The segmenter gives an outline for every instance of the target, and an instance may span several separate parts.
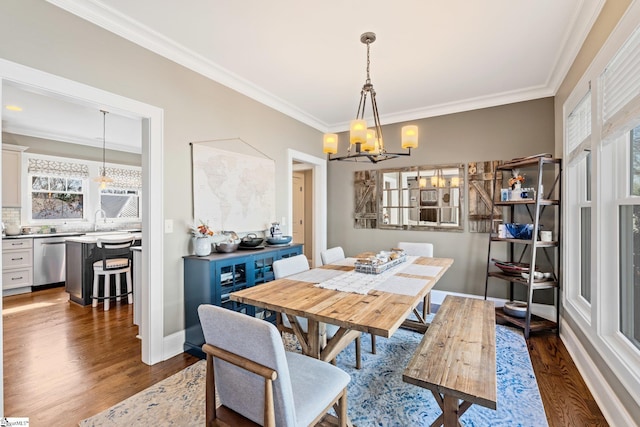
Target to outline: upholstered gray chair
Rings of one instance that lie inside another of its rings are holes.
[[[346,426],[347,395],[345,391],[350,379],[348,374],[331,364],[299,354],[285,351],[281,336],[275,326],[268,322],[230,310],[211,305],[200,305],[198,311],[205,339],[203,350],[207,356],[206,399],[206,426],[212,425],[217,416],[215,401],[216,390],[221,405],[263,426],[293,427],[313,425],[325,416],[328,410],[333,407],[338,415],[339,426]]]
[[[430,243],[420,242],[398,242],[397,247],[404,250],[407,255],[414,256],[429,257],[433,257],[433,250],[434,246]],[[423,303],[423,318],[425,318],[431,311],[430,307],[431,303],[431,295],[430,293],[425,296]]]
[[[322,264],[325,265],[329,264],[345,259],[345,255],[342,247],[337,246],[337,247],[330,248],[320,252]]]
[[[281,278],[309,270],[309,264],[306,256],[302,254],[274,261],[272,266],[275,279]],[[284,313],[277,313],[276,324],[277,328],[282,332],[294,333],[291,323],[288,318]],[[356,368],[361,369],[361,345],[360,334],[356,339]],[[338,332],[339,327],[331,324],[326,324],[326,335],[329,340]],[[304,333],[308,334],[308,323],[305,317],[296,316],[296,321]]]

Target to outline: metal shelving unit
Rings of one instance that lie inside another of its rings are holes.
[[[561,160],[543,156],[536,156],[505,163],[497,167],[493,183],[494,194],[491,213],[491,223],[495,225],[497,221],[515,222],[523,216],[533,224],[531,239],[501,238],[494,232],[490,232],[485,287],[486,300],[490,283],[503,286],[508,283],[509,289],[509,300],[514,302],[514,287],[519,286],[526,288],[526,315],[522,318],[508,315],[500,308],[496,309],[497,318],[523,329],[525,338],[528,338],[531,331],[547,330],[558,330],[560,294],[560,280],[559,267],[561,247],[559,237],[552,241],[540,241],[541,218],[546,212],[550,212],[544,218],[553,217],[553,223],[545,226],[552,226],[556,236],[561,236],[561,205],[561,179],[562,165]],[[523,170],[535,174],[534,186],[535,194],[531,199],[513,200],[495,200],[500,196],[501,190],[514,170]],[[549,270],[550,276],[537,280],[532,273],[528,278],[493,270],[492,253],[497,245],[507,245],[508,262],[529,264],[529,273],[533,267],[534,273],[542,265]],[[531,314],[531,309],[535,291],[553,289],[556,322]],[[546,184],[548,191],[543,191]]]

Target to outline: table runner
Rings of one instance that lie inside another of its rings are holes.
[[[418,294],[425,284],[425,279],[435,277],[442,269],[442,267],[432,266],[427,266],[413,263],[420,257],[416,256],[407,256],[407,261],[384,272],[376,275],[372,274],[360,273],[355,271],[343,272],[327,279],[322,281],[315,281],[317,287],[367,295],[372,290],[378,290],[398,294],[414,296]]]

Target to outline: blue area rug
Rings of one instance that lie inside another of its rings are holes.
[[[338,356],[338,365],[351,375],[351,382],[348,388],[349,416],[356,427],[385,426],[428,426],[439,416],[441,412],[430,391],[402,382],[402,373],[422,338],[421,334],[400,329],[389,339],[377,338],[377,354],[370,354],[370,335],[364,334],[362,340],[363,369],[355,370],[355,346],[351,345]],[[80,426],[200,426],[204,424],[205,398],[205,361],[199,362],[127,399],[95,416],[80,422]],[[547,426],[546,418],[524,339],[521,332],[502,326],[496,325],[498,402],[496,411],[473,405],[461,419],[463,426]],[[297,340],[291,335],[285,334],[285,344],[290,351],[299,350]]]
[[[377,337],[377,354],[371,354],[370,334],[364,334],[362,338],[362,370],[355,370],[355,346],[351,345],[338,356],[338,366],[350,374],[352,379],[348,389],[349,415],[354,424],[360,427],[369,426],[428,426],[442,413],[430,391],[402,381],[402,374],[422,338],[422,334],[400,329],[389,339]],[[547,426],[546,417],[525,341],[521,332],[498,324],[496,330],[497,411],[473,404],[460,419],[464,426]]]

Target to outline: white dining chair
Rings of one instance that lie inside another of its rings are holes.
[[[278,279],[309,270],[309,264],[306,256],[302,254],[274,261],[272,266],[275,279]],[[277,313],[276,320],[276,326],[282,332],[294,333],[291,323],[285,313]],[[361,369],[361,344],[360,335],[355,339],[356,351],[356,368]],[[308,322],[306,318],[300,316],[296,316],[296,321],[304,334],[308,334]],[[338,326],[330,324],[326,324],[326,333],[327,339],[331,339],[339,330]]]
[[[316,425],[332,407],[338,416],[339,425],[345,426],[347,422],[347,398],[346,389],[351,377],[340,369],[328,363],[300,354],[286,351],[277,328],[269,322],[214,305],[199,305],[198,312],[205,340],[202,348],[206,355],[206,425],[218,425],[216,421],[223,412],[221,408],[216,408],[216,393],[222,406],[262,426],[276,426],[291,427]],[[232,420],[229,425],[236,425]]]
[[[321,257],[322,265],[330,264],[344,259],[346,258],[344,252],[343,247],[337,246],[325,250],[320,253]]]
[[[404,250],[407,255],[414,256],[429,257],[433,258],[433,252],[434,246],[432,243],[420,242],[398,242],[397,247]],[[431,313],[431,293],[429,292],[425,297],[423,303],[423,320],[427,315]]]

